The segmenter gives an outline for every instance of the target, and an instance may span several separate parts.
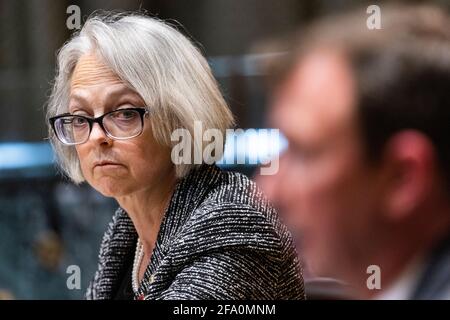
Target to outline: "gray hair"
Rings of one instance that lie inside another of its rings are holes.
[[[97,15],[89,17],[80,31],[73,36],[60,50],[57,57],[57,71],[47,108],[47,120],[53,116],[68,112],[70,88],[70,80],[75,66],[82,54],[95,53],[121,80],[138,93],[149,107],[153,110],[150,119],[153,135],[157,142],[172,149],[171,133],[176,129],[186,129],[194,137],[194,123],[200,121],[204,129],[218,129],[225,136],[225,130],[234,124],[233,117],[221,93],[206,60],[197,48],[183,35],[173,27],[157,19],[134,13]],[[85,181],[75,147],[63,145],[58,140],[49,126],[49,137],[55,151],[58,164],[64,173],[77,184]],[[183,177],[197,164],[175,164],[176,177]],[[204,145],[192,149],[203,154]]]

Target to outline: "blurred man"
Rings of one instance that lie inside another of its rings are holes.
[[[381,8],[382,29],[370,31],[366,26],[367,13],[363,9],[349,15],[331,18],[314,26],[301,38],[302,42],[296,47],[289,62],[284,61],[283,75],[274,92],[273,114],[274,126],[279,127],[289,140],[289,147],[281,160],[279,173],[271,178],[268,191],[283,213],[287,223],[301,236],[300,241],[307,265],[315,275],[335,277],[350,283],[360,298],[401,299],[450,299],[450,25],[448,15],[435,8],[421,7]]]

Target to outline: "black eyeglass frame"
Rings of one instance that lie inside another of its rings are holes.
[[[125,140],[133,138],[139,136],[143,132],[144,124],[144,116],[148,115],[150,111],[148,107],[135,107],[133,108],[126,108],[113,110],[106,113],[98,117],[94,118],[82,115],[78,115],[69,113],[62,114],[49,118],[49,122],[56,136],[60,142],[66,145],[77,145],[82,144],[88,141],[94,124],[98,123],[100,127],[107,136],[112,139],[117,140]],[[135,135],[128,137],[124,138],[116,137],[109,133],[106,129],[103,124],[103,119],[110,114],[122,111],[135,111],[139,114],[141,122],[141,128],[140,132]],[[85,141],[76,143],[69,143],[62,141],[55,126],[56,121],[61,118],[67,117],[70,116],[79,117],[86,120],[89,124],[89,133]]]

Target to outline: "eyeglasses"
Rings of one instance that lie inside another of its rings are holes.
[[[120,140],[130,139],[139,135],[142,133],[144,124],[144,116],[149,113],[148,108],[125,108],[108,112],[96,118],[93,118],[81,115],[75,115],[68,113],[63,114],[50,118],[49,121],[59,141],[66,145],[76,145],[84,143],[88,140],[94,124],[98,123],[107,136],[113,139]]]

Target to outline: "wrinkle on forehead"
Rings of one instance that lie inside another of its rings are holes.
[[[120,84],[124,82],[105,64],[97,57],[94,54],[90,53],[81,56],[76,65],[73,72],[71,79],[71,90],[82,87],[91,86],[107,83],[114,84]]]

